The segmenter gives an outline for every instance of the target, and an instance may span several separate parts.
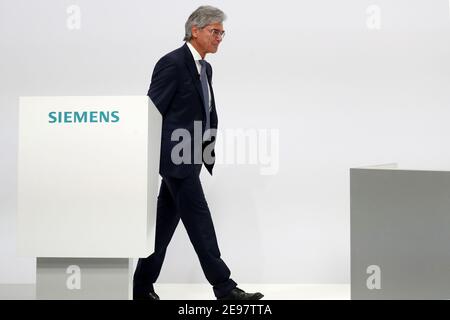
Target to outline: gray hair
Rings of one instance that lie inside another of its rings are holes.
[[[222,23],[226,18],[225,13],[219,9],[211,6],[201,6],[195,10],[189,17],[185,24],[185,34],[184,41],[190,41],[192,37],[192,27],[196,26],[201,29],[208,25],[212,23]]]

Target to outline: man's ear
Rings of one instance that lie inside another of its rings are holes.
[[[193,26],[191,29],[191,33],[193,38],[197,38],[198,36],[199,28],[197,26]]]

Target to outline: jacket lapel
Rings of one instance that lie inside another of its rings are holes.
[[[194,85],[195,86],[197,91],[200,96],[202,103],[205,103],[202,101],[204,101],[201,84],[200,79],[194,59],[186,43],[183,47],[184,48],[185,54],[185,63],[188,69],[193,81]]]
[[[194,84],[201,100],[202,104],[204,104],[203,92],[201,85],[200,77],[197,70],[194,59],[186,43],[183,47],[185,54],[185,63],[187,67],[192,78]],[[211,97],[210,96],[211,102],[211,128],[217,128],[217,115],[215,109],[215,101],[214,94],[212,86],[212,71],[211,67],[208,62],[207,67],[207,76],[210,89]],[[202,111],[205,117],[205,108],[202,108]]]

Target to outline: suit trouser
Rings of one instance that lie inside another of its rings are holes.
[[[199,176],[201,168],[201,164],[195,172],[186,178],[180,179],[169,177],[163,177],[158,197],[157,208],[155,247],[154,253],[148,257],[139,259],[134,276],[134,293],[145,293],[153,289],[153,284],[159,276],[168,245],[180,220],[182,221],[197,255],[206,278],[213,287],[215,296],[220,297],[228,294],[237,285],[230,277],[230,271],[222,259],[221,259],[211,215],[204,195]],[[180,267],[184,264],[180,261]]]

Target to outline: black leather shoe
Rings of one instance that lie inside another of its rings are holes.
[[[160,300],[159,296],[154,292],[150,292],[146,294],[134,293],[133,294],[133,300]]]
[[[259,300],[264,297],[264,295],[258,292],[254,293],[247,293],[244,291],[236,287],[227,295],[223,297],[217,298],[217,300]]]

